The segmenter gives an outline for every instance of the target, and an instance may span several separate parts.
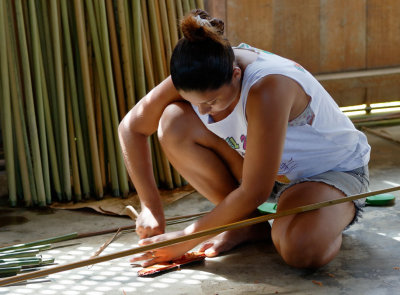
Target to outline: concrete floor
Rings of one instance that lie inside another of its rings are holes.
[[[262,243],[244,245],[222,256],[206,260],[203,264],[193,265],[179,271],[171,272],[152,278],[139,278],[136,273],[139,268],[130,266],[128,257],[51,275],[41,283],[34,283],[8,287],[0,287],[0,295],[45,294],[69,295],[144,294],[152,293],[165,294],[309,294],[400,294],[400,227],[399,223],[400,211],[399,200],[394,207],[366,207],[363,220],[344,232],[341,252],[331,263],[316,271],[299,270],[290,267],[285,264],[271,245]],[[0,205],[0,245],[29,241],[72,232],[85,232],[127,225],[131,223],[128,218],[103,216],[89,211],[41,210],[11,209]],[[372,135],[368,135],[373,150],[370,165],[371,191],[400,185],[400,145]],[[54,244],[55,246],[68,245],[44,252],[56,258],[57,264],[63,264],[88,258],[101,245],[113,235],[112,234],[94,237]],[[166,216],[189,214],[211,209],[212,205],[198,194],[194,193],[166,207]],[[103,253],[110,253],[130,248],[135,245],[138,239],[133,232],[127,232],[110,245]],[[400,135],[400,127],[393,127],[385,129],[394,134]],[[184,227],[186,223],[168,226],[168,231]],[[11,224],[1,226],[6,222]]]

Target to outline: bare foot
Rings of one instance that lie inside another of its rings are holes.
[[[271,228],[269,224],[265,222],[238,229],[228,231],[224,232],[209,240],[202,244],[199,250],[200,251],[205,253],[207,257],[212,257],[216,256],[221,253],[228,251],[237,246],[246,242],[253,241],[271,240]]]

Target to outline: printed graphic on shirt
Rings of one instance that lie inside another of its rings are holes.
[[[239,149],[240,147],[233,137],[228,137],[225,139],[227,143],[231,146],[231,148],[235,149]]]
[[[305,70],[300,64],[296,63],[294,63],[295,68],[303,72],[305,72]]]
[[[292,159],[294,158],[290,158],[290,160],[286,161],[282,161],[279,168],[278,174],[281,175],[287,174],[291,172],[297,167],[297,163]]]
[[[245,154],[246,153],[241,150],[246,150],[246,137],[243,133],[240,137],[240,142],[238,143],[235,139],[234,137],[228,137],[224,140],[229,144],[230,147],[234,149],[235,149],[243,158]],[[241,143],[241,147],[240,145]]]
[[[245,149],[246,151],[246,146],[247,138],[244,134],[242,135],[241,135],[240,139],[242,143],[244,151]]]

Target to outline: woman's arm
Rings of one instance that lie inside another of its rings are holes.
[[[173,85],[171,78],[169,77],[151,91],[134,106],[123,119],[120,124],[118,129],[120,142],[126,165],[129,175],[134,185],[140,199],[142,210],[137,221],[137,232],[141,239],[163,233],[165,229],[165,219],[159,192],[154,178],[151,157],[148,140],[148,136],[154,133],[157,129],[160,118],[166,106],[172,102],[182,99]]]

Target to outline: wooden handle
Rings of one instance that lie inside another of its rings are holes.
[[[136,220],[139,215],[138,213],[133,206],[129,205],[127,207],[126,205],[125,211],[128,216],[133,220]]]
[[[115,259],[167,246],[193,239],[210,235],[214,235],[229,230],[241,228],[285,216],[296,214],[313,210],[359,199],[379,194],[400,190],[400,186],[365,193],[323,202],[308,205],[294,208],[277,213],[261,216],[216,227],[198,232],[188,235],[152,244],[134,248],[102,256],[84,260],[41,270],[24,274],[6,278],[0,280],[0,286],[2,286],[25,280],[32,279],[56,273],[81,267]]]

